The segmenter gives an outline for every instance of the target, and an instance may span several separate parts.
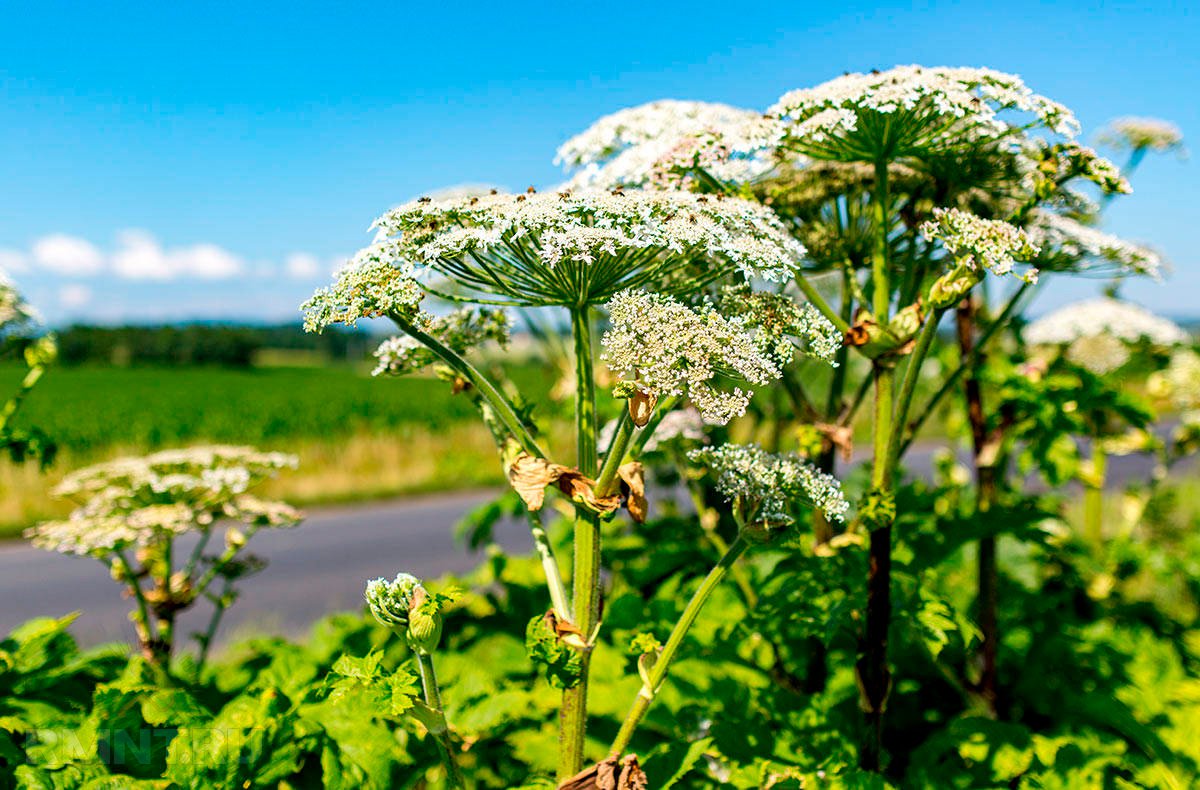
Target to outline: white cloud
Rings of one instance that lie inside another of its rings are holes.
[[[311,279],[317,277],[321,272],[322,266],[317,257],[306,253],[295,253],[288,256],[285,262],[285,268],[288,275],[296,279]]]
[[[98,274],[105,266],[104,256],[95,246],[85,240],[63,234],[54,234],[37,239],[32,248],[32,257],[38,265],[58,274],[83,276]]]
[[[5,249],[0,249],[0,273],[24,272],[28,270],[28,260],[25,254],[15,250]]]
[[[112,269],[119,277],[138,280],[167,280],[179,277],[193,277],[203,279],[223,279],[239,275],[244,270],[244,263],[240,258],[213,244],[201,244],[192,246],[166,249],[148,232],[137,230],[127,230],[118,234],[118,248],[111,258]]]
[[[64,308],[71,309],[76,309],[84,306],[91,302],[93,294],[91,289],[84,285],[76,283],[72,283],[63,286],[58,293],[58,298],[60,303]]]

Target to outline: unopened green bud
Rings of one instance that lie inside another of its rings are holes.
[[[382,624],[398,635],[404,636],[412,649],[422,652],[429,652],[435,649],[440,639],[442,624],[439,596],[430,596],[417,578],[407,573],[400,573],[391,581],[381,578],[370,581],[365,589],[365,600],[374,617]]]
[[[982,280],[982,274],[979,270],[963,265],[959,265],[955,269],[939,278],[931,287],[928,300],[931,307],[935,309],[947,309],[956,305]]]

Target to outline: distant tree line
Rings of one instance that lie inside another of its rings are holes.
[[[93,363],[123,365],[214,365],[244,367],[252,364],[257,353],[265,349],[308,351],[330,360],[362,360],[375,343],[368,332],[328,330],[319,335],[304,333],[299,324],[264,326],[204,323],[195,324],[148,326],[143,325],[111,326],[73,325],[58,332],[60,362],[70,365]]]

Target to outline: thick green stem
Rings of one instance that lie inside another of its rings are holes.
[[[1093,437],[1091,457],[1091,474],[1086,482],[1084,498],[1084,533],[1086,538],[1093,547],[1098,547],[1103,539],[1103,500],[1107,461],[1107,457],[1101,440]]]
[[[858,671],[866,722],[866,732],[860,755],[860,764],[865,770],[880,771],[882,750],[882,719],[890,684],[887,651],[887,640],[891,616],[890,589],[891,541],[894,501],[892,486],[893,471],[889,463],[893,426],[894,368],[889,360],[872,360],[872,373],[875,389],[872,484],[869,499],[871,506],[868,521],[870,533],[866,623],[859,651]],[[888,275],[889,204],[886,159],[875,163],[875,187],[872,198],[876,236],[872,259],[873,305],[876,320],[885,327],[890,321],[890,289]]]
[[[437,742],[439,754],[447,775],[447,785],[452,788],[466,788],[464,778],[456,761],[442,704],[431,653],[416,649],[415,653],[426,703],[434,715],[434,726],[429,728],[431,734]]]
[[[419,329],[415,324],[400,316],[393,316],[394,321],[400,329],[422,343],[447,365],[471,384],[492,408],[509,433],[517,440],[526,451],[539,457],[546,458],[546,453],[540,447],[527,427],[517,414],[513,406],[492,382],[465,359],[433,337]]]
[[[905,422],[919,381],[921,368],[936,335],[943,311],[935,310],[928,318],[919,333],[902,381],[894,413],[895,428],[889,438],[886,466],[894,473],[899,459]]]
[[[749,546],[745,538],[739,535],[716,565],[709,573],[696,591],[684,610],[652,667],[644,679],[644,684],[620,729],[610,749],[610,757],[620,757],[625,753],[637,728],[654,700],[666,676],[677,651],[710,595]]]
[[[597,497],[604,497],[615,493],[618,486],[618,471],[625,458],[636,429],[629,412],[626,408],[619,419],[616,431],[611,444],[606,453],[603,463],[596,481],[595,492]]]
[[[573,612],[576,624],[589,644],[582,656],[580,680],[576,685],[564,691],[560,714],[559,763],[559,778],[564,780],[578,773],[583,768],[587,712],[588,677],[590,667],[590,642],[599,619],[600,597],[600,523],[597,515],[577,507],[575,517],[573,586]],[[581,473],[590,477],[595,475],[597,468],[595,390],[589,309],[585,306],[572,310],[571,321],[574,346],[576,381],[575,411],[577,444],[577,466]]]

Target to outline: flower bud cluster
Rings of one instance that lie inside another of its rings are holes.
[[[381,577],[367,582],[364,595],[368,608],[376,619],[394,632],[405,637],[412,649],[424,653],[432,652],[439,643],[443,624],[441,607],[444,597],[429,594],[418,578],[406,573],[399,573],[391,582]]]

